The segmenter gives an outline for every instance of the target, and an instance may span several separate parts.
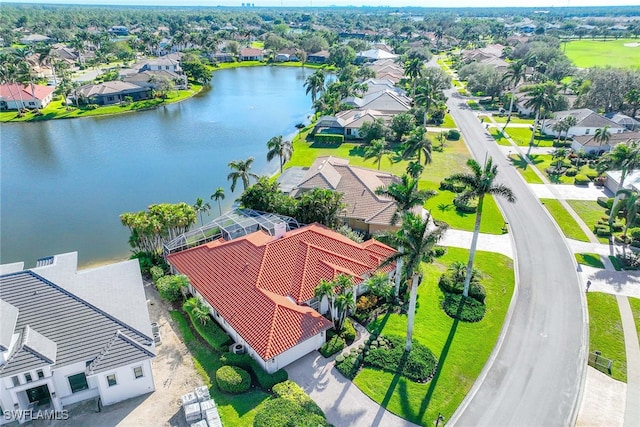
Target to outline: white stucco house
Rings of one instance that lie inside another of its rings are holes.
[[[0,265],[0,406],[4,415],[0,420],[0,424],[16,421],[22,424],[41,411],[56,411],[61,414],[67,405],[91,399],[98,400],[99,404],[108,405],[154,391],[155,387],[151,367],[151,359],[155,357],[155,348],[138,261],[133,260],[80,271],[77,270],[77,252],[39,259],[37,267],[25,270],[22,263]]]
[[[624,132],[627,128],[589,109],[583,109],[576,109],[556,112],[553,119],[545,120],[542,125],[541,131],[547,135],[558,136],[558,132],[552,128],[556,123],[568,116],[573,116],[576,120],[576,124],[569,129],[568,136],[594,135],[597,129],[601,129],[607,126],[610,134],[616,134]]]
[[[268,372],[272,373],[320,347],[326,341],[326,332],[333,324],[321,314],[328,310],[326,299],[319,301],[314,296],[314,290],[322,279],[330,280],[340,273],[352,276],[356,295],[365,292],[363,281],[370,276],[384,259],[395,251],[391,248],[374,240],[358,243],[317,223],[286,232],[284,227],[273,236],[261,230],[229,241],[221,239],[168,255],[167,260],[175,270],[189,277],[190,292],[207,304],[213,317],[230,336]],[[389,266],[385,271],[390,272],[393,267]]]

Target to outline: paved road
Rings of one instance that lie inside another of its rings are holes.
[[[580,394],[586,367],[587,341],[586,316],[582,287],[577,276],[575,260],[558,228],[496,144],[468,107],[463,99],[454,92],[449,94],[448,107],[476,159],[482,164],[486,155],[492,156],[500,171],[497,180],[510,185],[519,200],[514,205],[497,199],[508,221],[516,253],[518,287],[512,304],[506,331],[476,383],[463,403],[447,424],[463,426],[556,426],[574,425],[580,400]]]

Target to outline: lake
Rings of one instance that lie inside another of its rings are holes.
[[[277,135],[292,136],[296,131],[295,125],[301,122],[308,123],[308,117],[312,114],[310,97],[305,94],[304,80],[313,70],[299,68],[265,66],[215,71],[211,88],[186,101],[153,110],[116,116],[23,123],[1,124],[0,132],[0,263],[25,261],[27,267],[34,266],[37,258],[77,250],[81,266],[129,258],[128,229],[120,224],[119,215],[124,212],[144,210],[150,204],[184,202],[193,204],[198,196],[211,203],[212,209],[205,222],[218,215],[218,205],[208,198],[218,186],[224,187],[227,195],[222,204],[224,212],[243,191],[239,181],[234,195],[227,180],[229,161],[255,157],[252,172],[270,175],[278,170],[278,159],[266,162],[266,141]]]

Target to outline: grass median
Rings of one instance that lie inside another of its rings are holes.
[[[622,382],[627,382],[626,358],[626,354],[622,324],[618,304],[615,296],[603,293],[595,292],[588,292],[587,297],[589,316],[589,352],[600,351],[603,357],[613,360],[611,377]]]
[[[569,213],[559,201],[555,199],[543,199],[540,199],[540,201],[550,213],[566,237],[572,239],[580,241],[589,242],[589,239],[577,222]]]

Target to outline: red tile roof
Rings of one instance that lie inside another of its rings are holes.
[[[22,99],[24,101],[33,100],[33,94],[37,100],[42,100],[52,93],[55,89],[54,87],[37,85],[7,84],[2,84],[0,87],[0,97],[7,101],[14,101]]]
[[[264,360],[270,359],[305,340],[331,327],[331,323],[310,307],[299,305],[313,298],[313,291],[322,279],[332,280],[337,274],[344,273],[354,276],[354,283],[362,282],[387,257],[395,251],[391,248],[372,239],[359,245],[344,236],[318,224],[313,224],[287,233],[278,239],[260,231],[229,241],[220,240],[169,255],[167,260],[180,272],[188,276],[193,286]]]

